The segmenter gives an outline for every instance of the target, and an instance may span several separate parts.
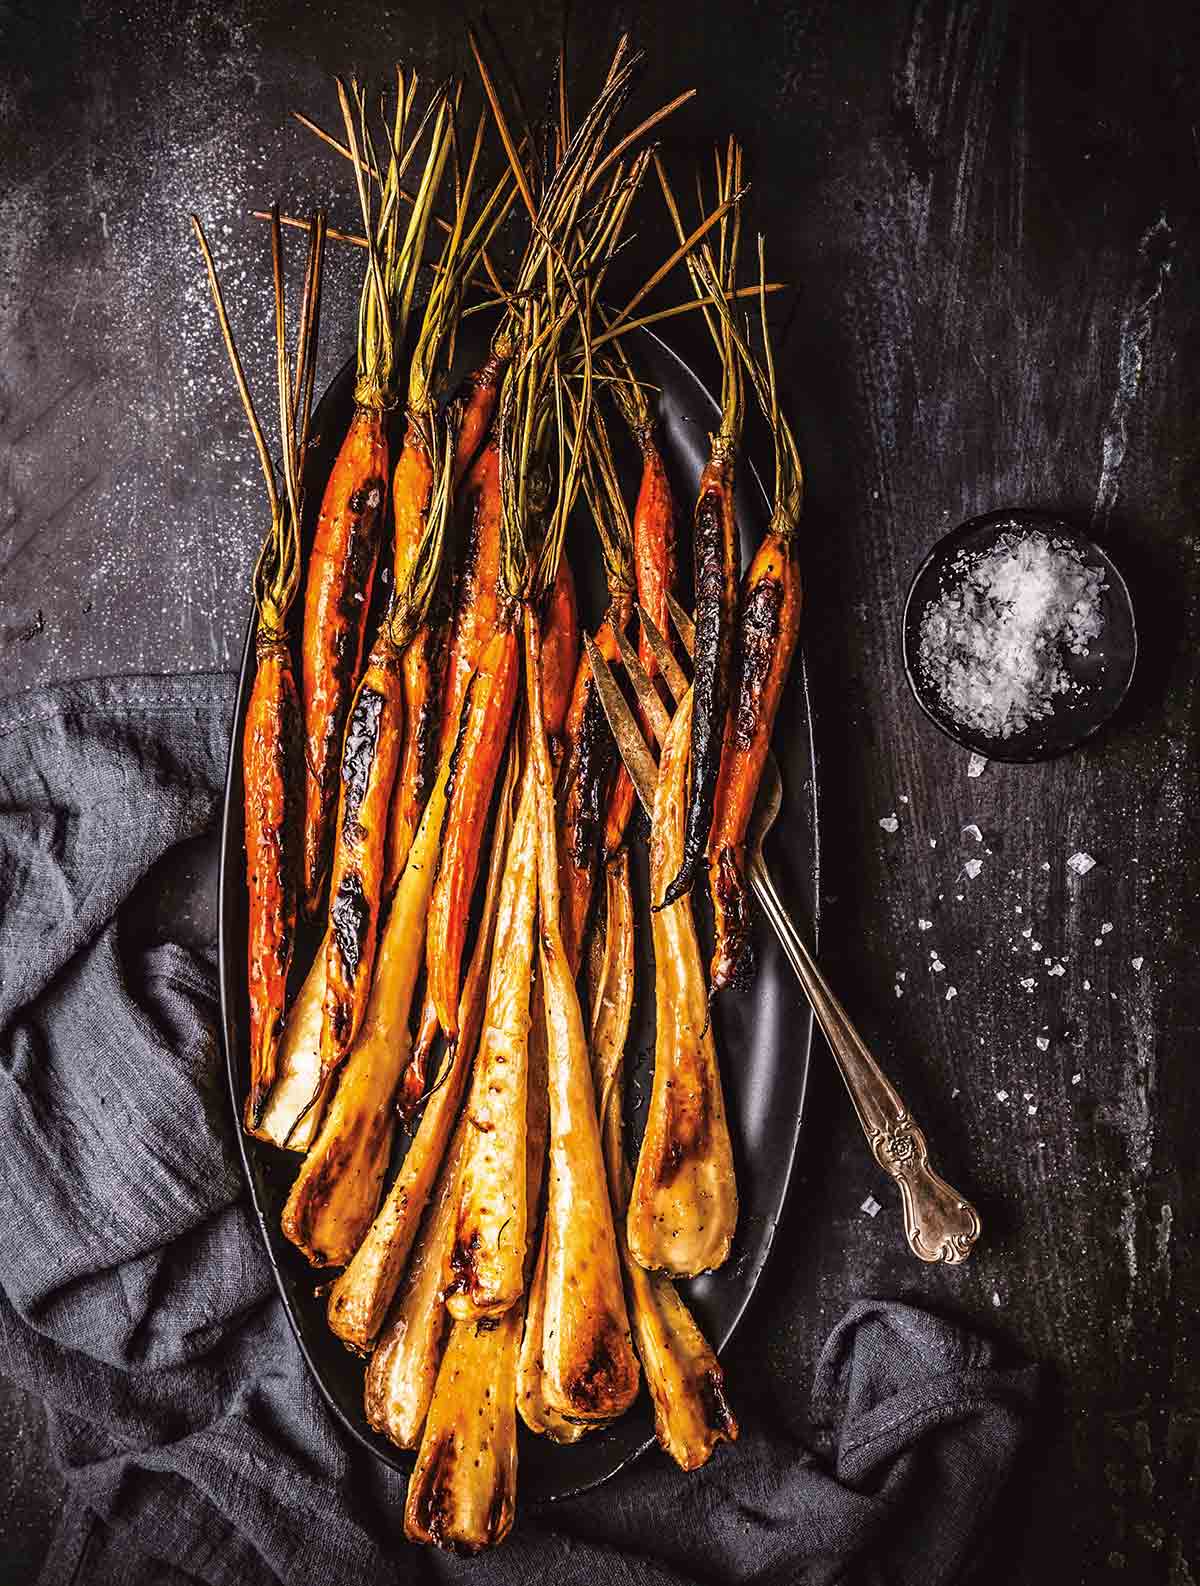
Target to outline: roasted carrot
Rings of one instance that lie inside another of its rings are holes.
[[[213,260],[198,218],[191,218],[207,271],[216,313],[264,474],[272,523],[255,570],[254,588],[258,619],[255,679],[247,709],[243,738],[244,808],[249,920],[247,953],[250,1018],[250,1084],[245,1109],[246,1129],[258,1129],[276,1071],[297,922],[302,798],[302,724],[287,632],[287,617],[298,586],[303,457],[309,429],[325,235],[323,214],[312,221],[295,370],[289,370],[286,346],[281,232],[277,207],[271,210],[271,235],[275,298],[276,359],[285,491],[282,497],[232,334]]]
[[[323,1078],[341,1065],[361,1026],[372,975],[383,890],[383,871],[387,816],[403,740],[404,705],[401,672],[401,654],[390,633],[390,616],[385,616],[349,713],[341,762],[341,781],[334,860],[331,874],[322,1047]]]
[[[389,209],[385,187],[377,233],[356,127],[364,106],[360,89],[337,84],[368,242],[368,260],[361,300],[354,413],[325,488],[310,558],[305,594],[303,676],[307,777],[304,837],[304,900],[309,915],[318,911],[329,865],[343,733],[361,662],[365,627],[379,555],[390,458],[385,412],[391,404],[397,346],[403,339],[408,305],[432,204],[448,148],[449,114],[443,94],[435,116],[425,175],[402,245],[396,233],[394,198]],[[400,125],[388,181],[398,180],[396,151],[404,133]]]
[[[562,751],[561,740],[577,674],[580,650],[575,580],[564,550],[549,596],[543,627],[542,657],[544,670],[543,693],[546,732],[550,740],[551,753],[556,763]]]
[[[693,517],[696,640],[691,752],[691,791],[687,803],[686,833],[680,869],[663,896],[662,905],[672,904],[690,890],[697,866],[707,851],[728,705],[741,552],[733,497],[744,409],[742,366],[729,314],[716,319],[705,309],[723,365],[721,425],[711,438],[710,457],[703,471]],[[707,245],[688,262],[698,297],[711,296],[724,304],[726,294],[736,289],[739,228],[737,207],[720,223],[718,263],[713,263]],[[741,149],[731,140],[723,166],[718,159],[718,196],[722,201],[741,188]],[[660,167],[660,178],[680,236],[684,230]]]
[[[433,613],[417,631],[404,652],[402,666],[404,709],[404,733],[403,750],[395,781],[389,817],[383,892],[385,900],[392,895],[404,868],[419,821],[436,775],[440,716],[440,695],[447,637],[446,620]]]

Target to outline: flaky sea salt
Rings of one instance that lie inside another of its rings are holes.
[[[899,821],[895,813],[890,815],[879,820],[879,826],[886,832],[890,834],[897,832],[899,828]]]
[[[862,1205],[860,1210],[872,1218],[876,1217],[879,1212],[882,1209],[881,1204],[874,1197],[869,1195]]]
[[[958,996],[957,988],[952,985],[947,988],[945,999],[948,1002]]]
[[[1075,687],[1064,665],[1064,654],[1085,655],[1104,625],[1099,602],[1105,586],[1103,570],[1085,565],[1071,545],[1037,530],[1024,533],[1015,530],[1003,533],[988,551],[960,552],[941,591],[922,616],[918,653],[921,671],[956,724],[997,739],[1011,737],[1053,712],[1055,698]]]
[[[923,932],[931,929],[933,924],[932,920],[923,917],[918,919],[918,928]]]
[[[1039,1034],[1035,1038],[1035,1043],[1039,1050],[1044,1051],[1048,1050],[1050,1043],[1048,1036]]]
[[[964,870],[968,877],[974,879],[980,875],[982,868],[982,861],[978,859],[968,859],[964,865]]]
[[[1082,850],[1071,855],[1067,862],[1068,869],[1081,876],[1085,874],[1096,865],[1096,860],[1090,855]]]
[[[966,773],[968,778],[974,779],[980,777],[987,767],[988,761],[986,757],[977,753],[972,753],[969,759]]]

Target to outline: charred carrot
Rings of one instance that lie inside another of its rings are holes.
[[[557,758],[562,749],[561,740],[577,674],[580,649],[575,582],[565,551],[560,559],[555,581],[551,588],[543,628],[543,697],[546,731],[550,740],[552,757]]]
[[[519,642],[513,627],[501,627],[490,641],[467,688],[458,735],[451,757],[441,854],[431,899],[427,928],[427,991],[442,1031],[452,1039],[456,1033],[463,950],[488,814],[514,712],[520,672]]]
[[[307,773],[304,836],[304,901],[310,916],[319,908],[329,861],[343,735],[359,668],[379,553],[390,460],[385,412],[390,405],[397,346],[401,340],[429,215],[448,147],[449,115],[444,95],[437,111],[425,173],[402,245],[396,231],[396,203],[384,188],[377,231],[355,124],[364,110],[361,89],[337,84],[367,237],[368,262],[361,298],[354,413],[325,488],[310,558],[305,595],[303,678]],[[398,148],[404,134],[400,115],[388,183],[398,181]],[[410,103],[401,87],[401,106]]]
[[[734,490],[744,408],[742,366],[729,313],[715,321],[705,309],[722,364],[722,423],[711,439],[710,458],[703,471],[693,517],[696,642],[691,747],[691,790],[688,801],[681,867],[662,898],[662,907],[677,902],[691,887],[696,868],[707,850],[728,705],[740,561]],[[736,206],[730,218],[721,219],[719,235],[719,260],[714,264],[706,244],[698,257],[688,256],[697,297],[711,296],[724,303],[726,294],[736,289],[739,225]],[[722,201],[741,187],[741,150],[732,140],[723,167],[719,161],[718,197]],[[678,230],[683,229],[660,167],[660,176]]]
[[[281,233],[277,209],[271,211],[278,391],[285,490],[281,496],[230,327],[212,256],[198,218],[191,217],[209,278],[216,313],[263,470],[273,524],[255,569],[254,588],[258,619],[255,680],[247,710],[243,739],[244,817],[249,902],[248,979],[250,1014],[250,1086],[245,1108],[245,1127],[257,1130],[275,1077],[286,1008],[286,992],[295,939],[301,858],[302,724],[287,632],[287,617],[299,583],[299,530],[302,505],[302,467],[310,420],[325,233],[323,214],[312,222],[294,377],[287,363]]]
[[[776,442],[773,515],[745,579],[739,616],[733,697],[725,736],[709,852],[709,879],[715,919],[715,946],[711,969],[711,990],[745,986],[754,971],[745,867],[746,838],[780,700],[798,639],[802,598],[796,535],[803,495],[802,469],[791,427],[779,410],[764,298],[762,324],[765,364],[752,355],[742,340],[739,347]],[[764,276],[760,239],[760,279]]]
[[[422,624],[404,652],[402,670],[404,705],[404,746],[393,793],[389,822],[383,892],[385,900],[392,895],[406,864],[411,845],[436,774],[440,712],[440,693],[446,645],[446,622],[434,617]]]

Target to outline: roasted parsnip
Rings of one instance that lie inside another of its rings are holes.
[[[331,1290],[328,1306],[329,1326],[349,1347],[366,1351],[375,1339],[401,1278],[460,1107],[482,1023],[501,884],[512,823],[517,786],[518,759],[512,755],[497,816],[483,908],[460,1008],[460,1036],[447,1053],[440,1081],[433,1086],[414,1137],[393,1185],[352,1261]]]
[[[325,989],[325,944],[323,940],[285,1020],[276,1076],[259,1127],[252,1131],[257,1137],[282,1148],[306,1153],[319,1127],[333,1076],[322,1087],[320,1043]]]
[[[650,851],[656,1018],[655,1071],[650,1105],[630,1198],[626,1225],[629,1248],[639,1265],[689,1277],[720,1265],[727,1257],[738,1218],[736,1180],[698,942],[688,897],[667,905],[664,897],[670,876],[676,874],[683,846],[692,696],[690,691],[679,706],[663,747],[652,821]]]

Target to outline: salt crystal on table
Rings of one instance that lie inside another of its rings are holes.
[[[903,995],[903,989],[899,984],[895,984],[894,989],[896,997],[900,999]]]
[[[1049,1038],[1043,1035],[1039,1035],[1035,1037],[1035,1043],[1039,1050],[1045,1051],[1048,1050],[1050,1043]]]
[[[1132,958],[1131,962],[1134,969],[1140,971],[1141,968],[1144,962],[1144,957],[1139,956]]]
[[[1071,1080],[1072,1085],[1077,1085],[1081,1083],[1082,1079],[1082,1072],[1078,1072],[1073,1074]]]
[[[982,861],[978,859],[970,859],[965,862],[964,868],[967,875],[973,879],[979,876],[982,869]]]
[[[950,1001],[958,995],[957,988],[951,985],[947,989],[945,999],[946,1001]]]
[[[926,931],[932,928],[933,921],[925,918],[919,918],[917,923],[919,930]]]
[[[1036,1114],[1038,1110],[1036,1104],[1030,1104],[1027,1109],[1028,1115],[1032,1116]]]
[[[1036,978],[1031,976],[1022,978],[1019,983],[1024,990],[1031,991],[1036,987]]]
[[[890,834],[897,832],[899,828],[899,822],[897,817],[894,813],[886,817],[880,819],[878,824],[884,831]]]
[[[1007,1101],[1009,1098],[1009,1093],[1005,1090],[998,1090],[995,1094],[998,1101],[1003,1102]]]
[[[994,1290],[992,1297],[993,1306],[999,1308],[1001,1305],[1001,1298],[999,1292]]]
[[[904,804],[908,804],[910,801],[908,795],[900,795],[899,798],[900,803]]]
[[[1082,850],[1071,855],[1067,862],[1068,868],[1078,875],[1084,875],[1094,867],[1096,862],[1091,855]]]
[[[1065,968],[1063,964],[1059,963],[1052,966],[1049,970],[1049,975],[1053,977],[1060,977],[1065,975]]]
[[[906,979],[906,970],[897,970],[895,976],[895,978],[902,981]]]
[[[1102,946],[1102,938],[1096,937],[1094,940],[1094,946]]]
[[[934,972],[941,972],[945,970],[946,966],[939,958],[935,956],[932,962],[931,967]]]
[[[978,842],[982,843],[983,839],[983,835],[979,827],[975,823],[971,823],[961,829],[964,836],[972,836]]]
[[[1049,861],[1043,861],[1040,866],[1041,871],[1049,871],[1051,868]]]
[[[960,1093],[960,1087],[953,1087],[951,1094],[951,1099],[957,1098]]]
[[[1031,926],[1023,929],[1021,932],[1022,938],[1030,939],[1032,936],[1033,927]]]
[[[1084,979],[1083,983],[1083,989],[1086,991],[1090,991],[1091,987],[1091,983],[1089,979]]]
[[[862,1205],[860,1210],[872,1218],[876,1216],[882,1208],[881,1204],[874,1197],[869,1195]]]
[[[1042,944],[1038,941],[1031,941],[1031,950],[1035,952],[1041,951]]]
[[[1113,930],[1113,926],[1112,922],[1104,922],[1101,926],[1101,934],[1104,935],[1109,933]]]
[[[972,779],[980,777],[986,768],[988,761],[986,757],[977,753],[971,753],[967,768],[967,777]]]

